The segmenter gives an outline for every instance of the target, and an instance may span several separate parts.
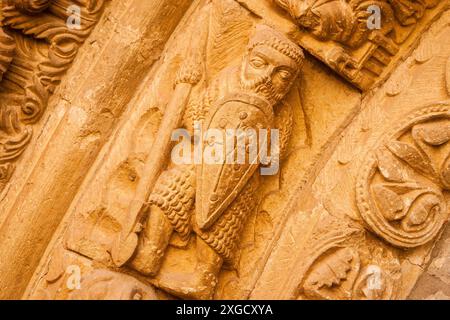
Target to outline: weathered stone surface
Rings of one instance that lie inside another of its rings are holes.
[[[86,0],[1,1],[0,63],[0,298],[8,299],[258,299],[450,299],[449,235],[450,157],[450,1],[427,0],[311,0],[236,0],[90,1]],[[191,135],[182,145],[174,134]],[[225,131],[232,139],[220,138]]]

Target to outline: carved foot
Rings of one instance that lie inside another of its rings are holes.
[[[158,249],[155,245],[151,247],[145,247],[141,250],[137,251],[135,258],[129,262],[129,266],[135,270],[146,276],[154,277],[158,273],[161,266],[162,260],[164,254],[162,250]]]
[[[208,300],[212,300],[217,282],[216,276],[211,273],[206,272],[201,274],[195,273],[182,273],[162,275],[153,283],[161,289],[167,292],[183,299]]]

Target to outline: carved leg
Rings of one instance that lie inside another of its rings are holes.
[[[198,282],[196,285],[198,293],[197,294],[199,299],[212,299],[214,294],[218,279],[219,274],[221,270],[223,262],[223,258],[203,240],[199,237],[197,237],[197,262],[196,271]]]
[[[173,227],[160,208],[156,206],[151,206],[148,218],[144,229],[141,234],[139,244],[134,258],[130,263],[131,267],[145,275],[150,276],[155,276],[158,272],[161,266],[164,255],[173,231]]]

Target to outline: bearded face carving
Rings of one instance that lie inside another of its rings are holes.
[[[279,41],[273,30],[265,26],[258,26],[259,32],[250,42],[247,49],[247,53],[243,58],[241,68],[240,80],[242,88],[262,95],[270,102],[274,104],[278,102],[288,93],[295,78],[297,77],[299,68],[302,65],[304,56],[299,49],[288,43]],[[268,39],[262,36],[263,35],[272,35],[272,38]]]
[[[241,84],[244,89],[252,90],[263,95],[270,101],[280,101],[289,90],[293,80],[297,74],[298,67],[292,60],[269,46],[262,45],[253,48],[243,60],[241,71]]]

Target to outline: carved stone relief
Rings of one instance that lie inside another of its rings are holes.
[[[420,111],[414,114],[393,133],[373,154],[368,156],[367,163],[363,165],[356,189],[358,207],[363,218],[370,228],[374,232],[389,243],[400,248],[414,248],[425,244],[434,239],[441,230],[443,225],[448,219],[447,199],[443,193],[449,189],[448,176],[450,153],[447,145],[450,140],[450,126],[448,105],[436,105]]]
[[[414,38],[414,34],[419,34],[429,26],[448,4],[444,1],[429,0],[419,1],[402,1],[379,0],[375,1],[357,0],[335,0],[331,1],[311,0],[278,0],[270,1],[238,0],[256,14],[266,15],[270,21],[291,33],[309,52],[328,64],[341,75],[363,90],[367,90],[387,77],[395,65],[407,51],[406,49]],[[368,29],[368,20],[373,13],[370,8],[375,6],[382,11],[380,28]],[[294,21],[297,26],[291,26],[284,15],[274,8],[274,3],[285,11]]]
[[[0,191],[9,180],[14,170],[15,162],[22,154],[29,143],[33,132],[33,125],[41,119],[50,97],[55,91],[63,76],[75,58],[79,47],[87,37],[98,20],[102,12],[104,0],[89,1],[85,0],[64,1],[56,0],[47,0],[43,1],[27,0],[16,1],[10,0],[3,0],[1,4],[1,28],[0,35],[1,57],[0,76],[1,111],[0,174]],[[74,12],[80,23],[73,28],[69,22]],[[75,6],[79,11],[70,10],[71,6]]]
[[[449,1],[415,0],[186,0],[178,21],[171,12],[179,12],[164,3],[157,11],[144,4],[116,2],[109,12],[131,12],[149,10],[151,18],[127,22],[110,19],[125,34],[121,49],[142,43],[109,84],[106,77],[87,95],[101,107],[97,118],[74,105],[59,129],[80,122],[80,161],[87,157],[85,172],[76,181],[68,179],[73,188],[62,189],[64,201],[50,196],[47,200],[63,218],[51,241],[44,240],[39,244],[47,248],[35,270],[23,299],[125,300],[196,299],[324,299],[370,300],[405,299],[414,291],[449,218],[450,166],[450,45],[445,40],[450,26]],[[0,35],[0,93],[2,97],[0,132],[0,187],[9,186],[16,162],[32,142],[33,130],[53,138],[50,129],[35,129],[62,78],[105,10],[103,1],[64,0],[30,1],[3,1]],[[258,162],[240,163],[194,161],[199,149],[202,156],[227,143],[207,130],[247,130],[233,140],[232,155],[239,154],[239,139],[246,159],[252,157],[252,138],[247,132],[265,132],[256,139],[258,148],[279,139],[279,145],[264,156],[260,149],[254,151]],[[181,163],[176,161],[174,132],[180,130],[189,137],[180,155],[193,154]],[[81,28],[69,29],[70,4],[81,7]],[[382,11],[380,28],[368,28],[374,6]],[[174,26],[165,31],[147,23],[163,21]],[[114,90],[121,78],[131,81],[126,90]],[[275,162],[279,164],[274,173],[264,174]],[[25,183],[36,185],[39,181],[23,176]],[[95,55],[95,39],[86,50]],[[111,93],[95,100],[98,90]],[[149,68],[129,67],[147,62]],[[120,99],[120,108],[107,107]],[[108,24],[97,25],[99,35]],[[52,160],[62,166],[67,158]],[[11,217],[0,218],[0,222],[10,223]],[[103,53],[113,48],[99,45]],[[110,131],[98,124],[105,120]],[[62,178],[51,182],[63,184]]]
[[[277,243],[273,248],[273,254],[250,297],[256,299],[271,297],[284,299],[405,299],[409,296],[418,297],[414,290],[425,290],[419,279],[418,288],[413,288],[430,259],[433,246],[444,230],[444,226],[448,219],[448,187],[445,179],[449,154],[448,128],[449,106],[446,85],[446,72],[449,48],[441,42],[448,30],[448,12],[422,37],[420,43],[408,59],[401,64],[385,84],[363,99],[361,111],[346,129],[341,141],[320,172],[309,185],[299,191],[298,198],[311,199],[308,203],[297,202],[291,208],[291,215]],[[266,293],[275,284],[284,289],[272,296]],[[445,273],[446,268],[442,263],[444,256],[439,261],[439,274]],[[434,295],[438,298],[445,297],[445,286]],[[296,270],[297,274],[286,277],[284,270]],[[424,60],[424,52],[430,52]]]

